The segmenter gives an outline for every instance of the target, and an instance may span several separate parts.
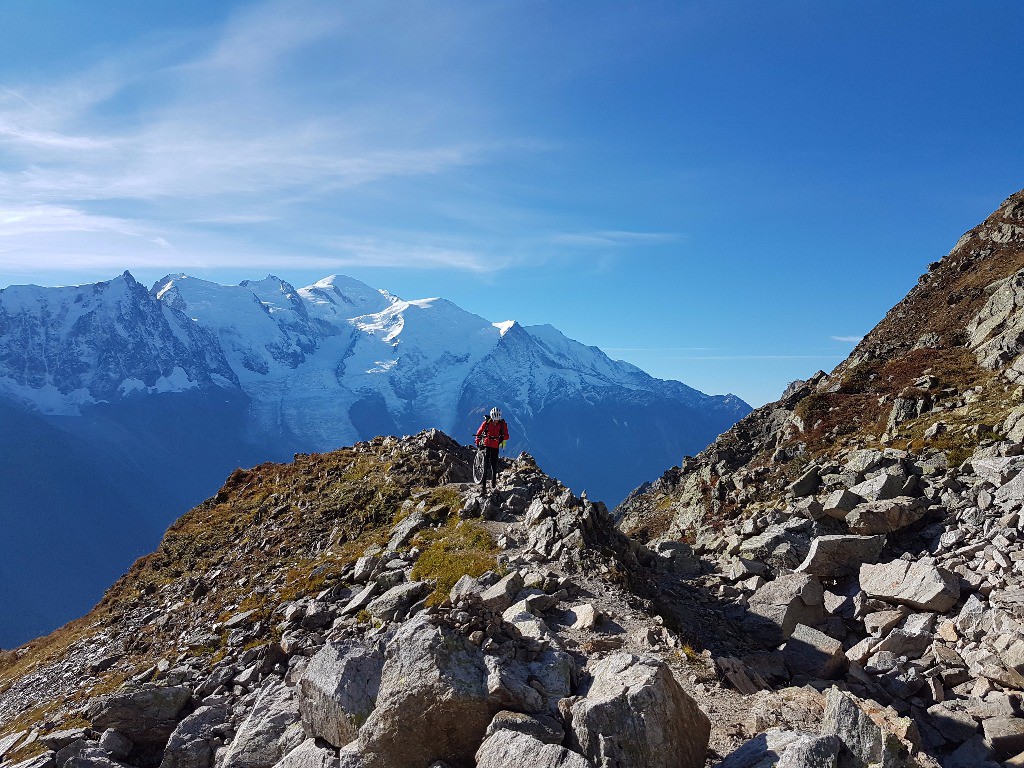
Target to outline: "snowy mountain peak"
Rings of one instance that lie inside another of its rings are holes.
[[[182,315],[172,304],[161,304],[127,271],[119,277],[95,284],[58,288],[15,286],[0,290],[0,391],[45,413],[77,413],[82,405],[116,400],[130,393],[178,391],[213,385],[235,386],[237,380],[211,333]]]
[[[511,329],[513,325],[516,325],[516,321],[513,320],[496,322],[492,323],[492,325],[499,330],[501,336],[503,336]]]
[[[335,322],[382,311],[399,300],[386,292],[371,287],[355,279],[341,275],[330,275],[297,292],[309,303],[309,311],[315,316],[330,322]]]
[[[670,456],[700,446],[745,413],[745,404],[732,398],[709,397],[678,382],[656,380],[634,366],[613,360],[597,348],[575,342],[550,325],[523,326],[514,321],[493,322],[440,297],[404,300],[343,275],[332,275],[299,290],[275,275],[230,286],[178,273],[161,279],[148,291],[127,273],[108,282],[74,288],[10,288],[0,292],[0,388],[44,412],[55,412],[54,401],[71,414],[82,404],[215,385],[239,389],[249,404],[249,414],[261,435],[295,437],[301,450],[325,450],[380,434],[409,434],[434,426],[458,435],[472,429],[484,403],[504,408],[515,426],[514,448],[543,454],[566,449],[580,438],[569,427],[582,417],[599,424],[612,419],[603,429],[618,442],[633,440],[632,431],[649,416],[645,409],[654,403],[659,425],[673,408],[686,417],[666,439]],[[564,424],[554,446],[543,444],[544,425]],[[697,431],[703,436],[689,443],[674,435]],[[621,482],[622,488],[634,487],[639,476]]]

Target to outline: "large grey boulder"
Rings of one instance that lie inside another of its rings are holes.
[[[770,526],[761,533],[742,540],[737,554],[743,558],[760,561],[775,568],[793,568],[805,558],[809,547],[809,537],[804,534],[802,524],[810,521],[794,519],[784,524]]]
[[[287,754],[276,764],[275,768],[339,768],[339,758],[332,749],[317,744],[316,740],[311,738],[303,742]]]
[[[801,674],[820,679],[832,679],[840,676],[845,672],[848,661],[841,642],[813,628],[799,623],[783,648],[783,654],[786,664],[794,675]]]
[[[356,741],[339,750],[338,753],[338,768],[364,768],[362,756],[358,741]]]
[[[816,464],[807,470],[791,484],[786,489],[796,497],[803,497],[815,493],[818,489],[821,483],[820,469]]]
[[[164,752],[160,768],[209,768],[213,761],[214,740],[217,736],[213,729],[225,723],[227,716],[226,710],[219,706],[203,706],[182,720],[171,735]]]
[[[848,489],[842,488],[834,491],[827,497],[823,503],[823,511],[825,515],[839,519],[844,520],[847,514],[853,510],[856,506],[865,501],[861,497],[851,492]]]
[[[844,573],[852,567],[865,563],[873,563],[877,560],[885,544],[885,537],[880,535],[872,536],[848,535],[827,535],[814,538],[807,556],[795,571],[812,575],[822,580],[831,580]]]
[[[864,481],[850,488],[850,492],[870,502],[880,501],[897,497],[901,492],[905,478],[888,474],[882,474]]]
[[[383,653],[375,646],[368,647],[358,642],[328,643],[312,659],[301,676],[296,690],[299,710],[306,735],[324,739],[338,749],[357,739],[358,730],[373,710],[378,693],[384,660]]]
[[[860,586],[868,596],[894,603],[908,605],[922,610],[942,613],[953,607],[959,598],[960,590],[958,578],[948,571],[925,560],[910,561],[896,560],[885,564],[866,564],[861,567],[859,575]]]
[[[798,624],[815,625],[825,620],[824,593],[820,582],[815,576],[803,573],[795,573],[781,576],[758,589],[750,598],[748,607],[747,628],[767,645],[775,646],[790,636]]]
[[[481,601],[487,607],[496,612],[503,612],[512,606],[519,591],[523,589],[524,583],[523,579],[518,572],[511,572],[481,594]]]
[[[1011,457],[991,457],[975,458],[970,461],[974,474],[998,487],[1003,485],[1019,474],[1024,467],[1024,457],[1020,456]]]
[[[530,667],[526,663],[513,659],[501,659],[487,654],[484,659],[487,672],[486,685],[488,698],[498,706],[523,712],[542,712],[546,707],[545,699],[536,689],[529,685]]]
[[[1000,759],[1007,759],[1024,751],[1024,718],[1018,717],[996,717],[987,719],[983,723],[984,734],[986,739]]]
[[[134,748],[133,742],[125,735],[114,729],[107,729],[101,735],[99,742],[99,746],[105,750],[114,760],[123,760],[127,758]]]
[[[403,618],[411,605],[418,600],[429,591],[429,586],[424,582],[417,581],[399,584],[389,589],[383,594],[369,602],[366,606],[367,612],[375,618],[385,621],[392,621]]]
[[[845,518],[849,530],[853,533],[863,535],[885,534],[899,530],[920,520],[927,511],[928,504],[927,499],[901,496],[892,499],[865,503],[857,506]]]
[[[584,697],[567,707],[573,745],[599,768],[703,768],[710,734],[710,721],[674,678],[669,667],[657,657],[617,653],[596,663],[592,670],[593,679]]]
[[[112,759],[106,751],[101,748],[93,746],[94,747],[87,747],[79,751],[64,762],[61,768],[127,768],[124,764]]]
[[[843,754],[840,759],[840,765],[850,768],[903,768],[902,745],[894,735],[884,732],[849,694],[832,687],[826,695],[826,706],[821,725],[821,735],[837,735],[844,745]]]
[[[991,369],[999,369],[1013,362],[1019,356],[1024,335],[1024,269],[1012,276],[991,285],[992,293],[985,305],[967,326],[970,347],[975,353],[980,364]]]
[[[82,727],[62,729],[42,735],[39,739],[46,747],[58,752],[74,742],[87,739],[88,737],[89,729]],[[21,736],[25,735],[23,731]]]
[[[559,745],[564,741],[565,735],[564,729],[558,720],[548,715],[539,714],[529,715],[519,712],[504,710],[496,714],[489,725],[485,735],[488,737],[501,730],[507,730],[525,734],[545,743]]]
[[[100,731],[110,728],[118,730],[140,746],[164,745],[176,726],[179,715],[191,698],[191,689],[182,685],[124,690],[90,700],[87,710],[93,728]]]
[[[260,692],[249,715],[239,729],[222,763],[218,768],[270,768],[304,740],[298,708],[291,689],[282,682],[273,679]]]
[[[582,756],[563,747],[541,741],[528,734],[501,728],[483,742],[476,754],[476,768],[594,768],[592,763]]]
[[[806,731],[773,728],[746,742],[715,766],[715,768],[835,768],[838,755],[842,746],[840,739],[835,735],[821,736]]]
[[[1009,505],[1020,504],[1024,497],[1024,474],[1018,474],[1012,479],[997,489],[995,496],[998,503]]]
[[[431,625],[426,618],[417,617],[402,626],[387,647],[376,707],[360,730],[359,743],[365,768],[422,768],[435,760],[444,760],[455,768],[472,767],[474,755],[492,718],[500,707],[489,698],[486,684],[487,672],[481,651],[452,630]]]
[[[846,471],[861,476],[869,472],[882,465],[885,459],[883,452],[876,449],[859,449],[850,453],[845,466]]]

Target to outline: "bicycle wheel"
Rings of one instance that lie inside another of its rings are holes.
[[[483,447],[478,447],[473,462],[473,479],[475,483],[479,483],[484,479],[485,466],[486,452]]]

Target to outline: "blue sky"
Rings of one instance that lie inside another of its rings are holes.
[[[1024,184],[1024,84],[1024,4],[1017,2],[448,2],[193,2],[6,0],[0,14],[0,283],[80,284],[129,270],[145,283],[179,270],[227,283],[274,273],[299,286],[339,271],[408,298],[441,295],[490,319],[550,324],[658,376],[679,379],[708,392],[732,391],[756,405],[776,398],[788,381],[834,366],[958,237]]]

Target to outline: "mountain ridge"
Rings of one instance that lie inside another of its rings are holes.
[[[1024,192],[928,272],[953,300],[929,322],[893,326],[903,312],[923,314],[938,291],[913,291],[844,365],[789,386],[781,398],[742,419],[707,448],[629,496],[616,515],[545,474],[528,453],[504,463],[495,493],[483,499],[469,481],[472,450],[436,430],[235,471],[216,494],[172,525],[157,551],[137,562],[89,616],[0,658],[0,738],[0,756],[20,768],[299,768],[525,768],[542,764],[590,768],[810,768],[875,765],[890,768],[1001,768],[1024,760],[1024,393],[1016,381],[1024,346]],[[549,352],[513,323],[497,343],[508,358],[543,365]],[[980,278],[979,293],[959,289]]]
[[[102,497],[82,497],[65,483],[63,496],[54,497],[50,465],[26,466],[25,456],[62,457],[61,463],[99,464],[100,480],[123,505],[126,535],[105,541],[95,533],[86,538],[107,563],[75,577],[76,549],[71,549],[65,577],[48,569],[28,526],[0,544],[0,555],[12,564],[0,573],[0,591],[10,595],[7,605],[57,612],[52,624],[36,623],[15,633],[13,618],[0,622],[0,645],[11,645],[83,611],[132,560],[155,546],[158,534],[183,510],[201,502],[230,470],[309,451],[323,452],[381,435],[404,435],[438,427],[468,442],[486,410],[499,404],[513,429],[509,452],[528,451],[572,486],[613,502],[659,467],[706,444],[749,408],[736,397],[708,397],[679,383],[664,382],[565,337],[552,327],[525,328],[516,322],[494,323],[441,298],[407,301],[344,276],[331,276],[299,289],[273,275],[230,287],[184,275],[167,275],[147,290],[127,272],[107,282],[66,288],[13,287],[0,290],[0,401],[26,411],[19,428],[0,422],[0,467],[11,467],[8,492],[0,501],[0,514],[21,517],[37,497],[51,499],[35,539],[55,541],[74,508],[75,529],[102,531],[107,513]],[[57,594],[79,594],[89,582],[93,596],[69,612]],[[602,443],[583,461],[580,446]],[[633,447],[625,458],[616,454],[619,446]]]

